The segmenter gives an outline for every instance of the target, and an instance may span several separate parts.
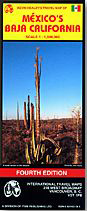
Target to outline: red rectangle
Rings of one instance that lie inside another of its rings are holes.
[[[78,6],[78,12],[82,11],[81,10],[81,6],[79,4]]]
[[[10,169],[6,168],[1,168],[0,171],[0,177],[29,177],[27,178],[31,177],[34,178],[32,177],[37,177],[41,178],[39,177],[56,178],[81,178],[85,177],[85,169],[64,169],[60,168],[62,169],[56,168],[8,168]]]

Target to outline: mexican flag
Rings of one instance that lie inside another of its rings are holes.
[[[79,5],[72,5],[71,7],[71,11],[74,12],[80,12],[81,10],[81,6]]]

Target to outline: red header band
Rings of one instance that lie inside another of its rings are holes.
[[[58,178],[73,178],[71,177],[76,178],[81,178],[85,177],[85,169],[67,169],[63,168],[65,169],[60,168],[62,169],[56,168],[1,168],[0,171],[0,177],[29,177],[27,178],[32,177],[43,177]]]

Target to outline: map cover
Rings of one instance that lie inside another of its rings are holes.
[[[84,19],[85,9],[85,4],[83,0],[44,1],[38,0],[36,1],[22,0],[17,1],[9,0],[7,1],[1,1],[0,6],[1,18],[0,16],[1,30],[0,37],[1,41],[0,50],[0,65],[1,69],[0,74],[0,98],[1,102],[0,111],[0,122],[1,122],[0,137],[0,210],[15,210],[19,209],[32,210],[85,210],[85,81],[85,36],[84,27],[85,23]]]

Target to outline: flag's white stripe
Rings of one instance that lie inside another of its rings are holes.
[[[74,11],[77,12],[78,10],[78,6],[74,6]]]

